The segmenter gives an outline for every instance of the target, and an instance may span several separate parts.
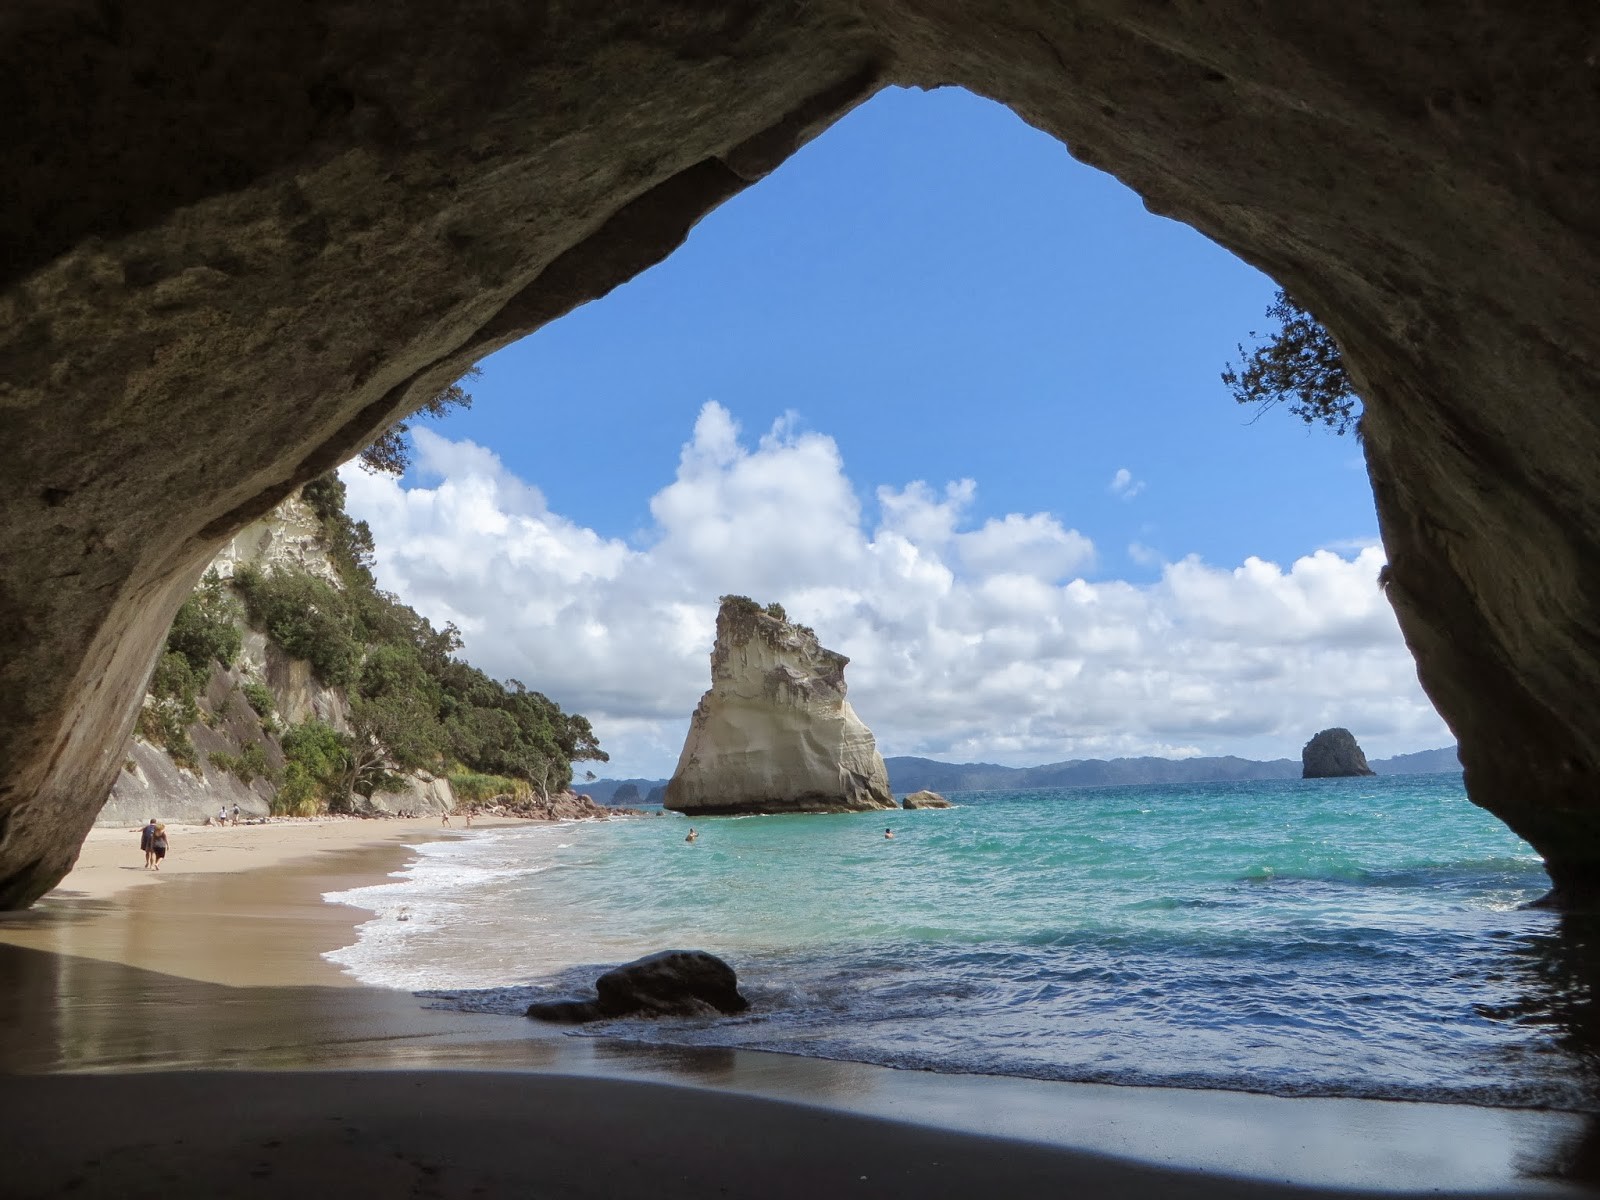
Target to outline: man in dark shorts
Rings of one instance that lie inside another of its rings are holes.
[[[148,823],[140,830],[140,847],[145,857],[145,869],[150,869],[154,863],[153,841],[157,826],[155,818],[149,818]]]

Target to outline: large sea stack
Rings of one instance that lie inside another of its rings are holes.
[[[1306,779],[1363,776],[1375,775],[1352,733],[1347,729],[1335,727],[1320,731],[1302,748],[1302,777]]]
[[[664,795],[666,809],[700,815],[759,813],[862,811],[895,807],[884,764],[872,734],[848,704],[843,673],[849,659],[820,645],[812,629],[791,623],[777,604],[764,609],[744,596],[723,597],[711,659],[712,685],[697,705],[678,765]]]

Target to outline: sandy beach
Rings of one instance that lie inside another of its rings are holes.
[[[438,1196],[812,1196],[845,1189],[863,1196],[970,1196],[999,1187],[1016,1196],[1555,1195],[1589,1194],[1576,1179],[1597,1156],[1594,1121],[1569,1114],[1352,1100],[1313,1100],[921,1073],[745,1051],[654,1049],[553,1031],[511,1018],[429,1009],[408,993],[362,987],[320,956],[352,941],[367,914],[320,897],[384,879],[420,840],[471,835],[430,821],[304,821],[234,828],[172,827],[172,854],[160,875],[142,869],[136,830],[96,829],[71,876],[33,911],[1,917],[0,1087],[15,1155],[4,1191],[17,1196],[415,1195]]]

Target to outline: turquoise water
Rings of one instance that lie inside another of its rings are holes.
[[[395,882],[341,897],[376,909],[358,944],[333,956],[366,981],[428,992],[432,1003],[519,1015],[530,999],[580,992],[603,967],[665,947],[703,947],[731,961],[754,1008],[740,1019],[604,1023],[585,1032],[654,1041],[745,1047],[926,1069],[1124,1083],[1588,1108],[1595,1102],[1580,1035],[1564,1023],[1583,1002],[1565,976],[1571,951],[1551,914],[1521,908],[1549,886],[1532,850],[1465,798],[1459,775],[967,794],[949,811],[704,819],[691,846],[681,816],[484,830],[426,846]]]

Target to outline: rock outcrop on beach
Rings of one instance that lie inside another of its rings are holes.
[[[1347,729],[1336,727],[1319,731],[1302,749],[1302,777],[1308,779],[1365,776],[1375,775],[1352,733]]]
[[[847,702],[844,669],[849,659],[820,645],[812,629],[789,622],[779,605],[764,609],[744,596],[726,596],[720,605],[711,660],[712,685],[696,707],[676,771],[665,790],[665,808],[692,815],[860,811],[895,807],[884,764],[871,733]]]
[[[922,790],[905,796],[901,802],[902,808],[907,810],[924,809],[944,809],[954,807],[950,801],[936,792],[929,790]]]
[[[735,1015],[750,1007],[738,990],[736,974],[731,966],[716,956],[700,950],[669,950],[652,954],[608,971],[596,980],[597,999],[538,1002],[527,1008],[527,1017],[558,1023],[574,1023],[627,1016],[676,1016]]]

